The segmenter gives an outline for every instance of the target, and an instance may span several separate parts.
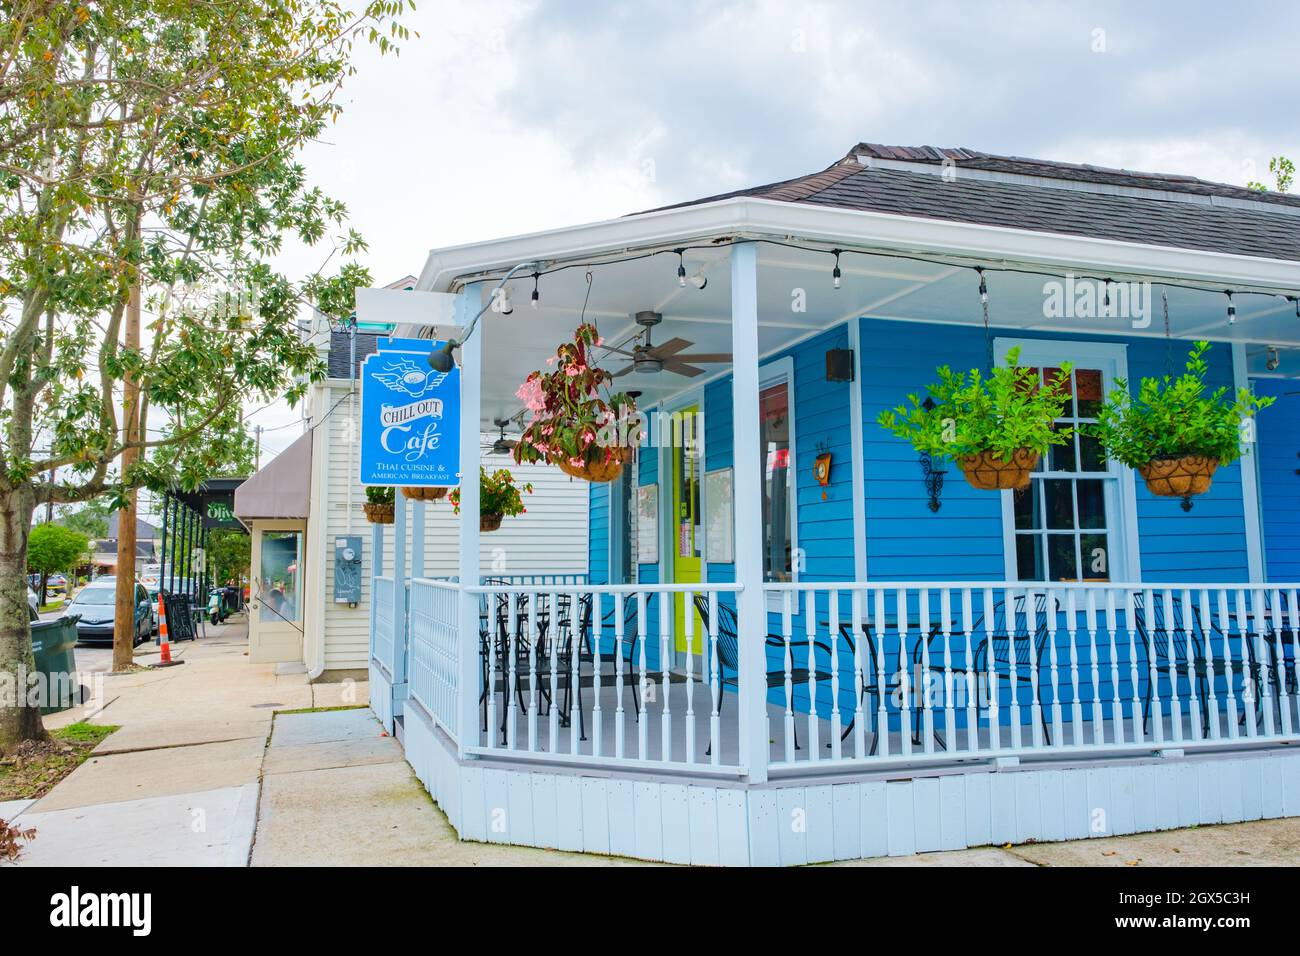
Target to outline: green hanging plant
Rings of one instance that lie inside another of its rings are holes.
[[[1055,424],[1069,401],[1071,365],[1063,363],[1053,381],[1042,383],[1037,369],[1019,366],[1019,348],[1008,351],[1005,364],[986,377],[978,369],[955,373],[946,365],[936,369],[940,381],[927,386],[927,399],[911,393],[907,404],[882,412],[876,420],[881,427],[906,440],[920,453],[953,458],[971,485],[983,490],[1025,487],[1039,459],[1051,446],[1068,443],[1074,428]]]
[[[1109,458],[1139,471],[1150,490],[1156,495],[1188,498],[1209,489],[1216,467],[1234,462],[1243,455],[1243,443],[1250,444],[1246,432],[1254,415],[1275,402],[1273,397],[1257,397],[1244,387],[1232,395],[1227,385],[1207,394],[1205,356],[1211,347],[1208,341],[1197,341],[1190,352],[1184,371],[1180,376],[1143,377],[1136,397],[1131,395],[1126,382],[1119,379],[1100,410],[1097,423],[1082,429],[1099,440]]]
[[[395,489],[390,486],[370,486],[365,489],[366,498],[363,509],[368,522],[376,524],[392,524],[395,519]]]

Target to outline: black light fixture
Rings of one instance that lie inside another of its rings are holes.
[[[684,263],[684,249],[680,248],[673,251],[679,256],[679,263],[677,271],[679,286],[683,288],[686,286],[686,269]]]
[[[1234,302],[1232,290],[1224,290],[1228,300],[1227,309],[1227,321],[1230,326],[1234,325],[1236,320],[1236,307]]]
[[[842,284],[842,273],[840,265],[840,257],[843,250],[837,249],[832,250],[835,260],[835,262],[832,273],[833,283],[833,288],[837,290],[841,288]]]
[[[496,299],[497,293],[504,289],[506,283],[519,271],[530,268],[535,271],[544,264],[540,262],[526,261],[514,265],[498,283],[488,298],[488,302],[481,307],[467,325],[463,336],[459,341],[450,337],[440,348],[432,350],[427,361],[433,369],[441,373],[450,372],[454,366],[453,351],[469,338],[482,316]],[[507,314],[511,309],[507,308],[502,311]],[[508,307],[508,295],[505,301]]]
[[[941,504],[940,498],[946,469],[935,469],[932,457],[929,452],[922,452],[919,457],[919,461],[928,498],[927,506],[932,513],[936,513],[940,510]],[[921,406],[928,411],[933,411],[935,404],[932,398],[927,396]]]
[[[530,299],[530,304],[531,308],[536,309],[539,307],[539,289],[538,285],[539,281],[539,273],[535,272],[533,273],[534,285]]]

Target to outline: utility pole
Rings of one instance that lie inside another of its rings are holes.
[[[255,459],[255,471],[260,471],[260,455],[261,439],[263,428],[260,424],[255,427],[256,444]]]
[[[135,578],[137,535],[137,490],[130,486],[126,498],[127,504],[118,514],[113,655],[112,671],[126,670],[133,662],[136,611]],[[121,474],[125,481],[138,455],[138,448],[134,447],[140,436],[139,383],[133,372],[124,376],[123,406],[124,449],[121,456]],[[138,274],[129,293],[126,315],[124,348],[137,351],[140,347],[140,288]]]

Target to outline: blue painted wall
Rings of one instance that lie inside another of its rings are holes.
[[[594,584],[609,584],[610,556],[610,494],[611,482],[589,482],[589,581]]]
[[[868,576],[873,580],[984,580],[1005,578],[1000,495],[971,488],[952,465],[944,484],[940,512],[930,513],[916,454],[910,446],[877,426],[877,415],[935,380],[934,367],[947,364],[958,370],[987,365],[987,349],[982,328],[863,319],[861,337],[864,346],[862,377],[866,471],[865,480]],[[1179,500],[1155,497],[1137,480],[1136,506],[1142,574],[1145,581],[1234,582],[1248,579],[1240,464],[1219,469],[1210,492],[1196,500],[1192,513],[1183,513]],[[1163,340],[1088,336],[1085,340],[1126,344],[1131,385],[1142,377],[1163,375],[1166,369],[1166,347]],[[1230,347],[1221,343],[1208,353],[1210,387],[1233,383]],[[1022,338],[1066,338],[1061,335],[994,329],[994,335]],[[1175,371],[1181,369],[1188,345],[1176,342],[1170,352]]]
[[[1277,397],[1274,405],[1260,413],[1258,420],[1258,460],[1266,572],[1269,580],[1285,583],[1300,582],[1300,476],[1296,473],[1300,465],[1300,394],[1286,394],[1300,392],[1300,381],[1262,379],[1255,382],[1256,394]]]

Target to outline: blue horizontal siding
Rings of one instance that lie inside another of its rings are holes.
[[[589,482],[588,486],[589,490],[589,581],[594,584],[609,584],[610,554],[610,482]]]
[[[1269,580],[1284,583],[1300,582],[1300,473],[1300,394],[1300,381],[1262,379],[1255,382],[1256,394],[1276,397],[1274,405],[1260,413],[1258,418],[1257,445],[1265,563]]]
[[[1001,496],[971,488],[953,464],[948,463],[938,514],[930,513],[917,456],[912,447],[880,428],[874,421],[881,411],[903,402],[908,393],[924,394],[925,386],[935,380],[935,367],[946,364],[960,370],[988,365],[985,335],[980,327],[941,326],[864,318],[861,327],[868,568],[872,580],[940,579],[971,580],[1004,578]],[[1191,513],[1182,512],[1179,500],[1155,497],[1137,480],[1136,514],[1143,579],[1152,582],[1245,581],[1248,571],[1240,463],[1220,469],[1208,494],[1198,497]],[[1169,362],[1175,372],[1181,368],[1189,343],[1175,342],[1171,350],[1159,339],[1082,336],[1086,341],[1125,344],[1131,388],[1143,377],[1164,375]],[[1221,343],[1210,350],[1207,381],[1211,388],[1233,384],[1230,346]],[[1065,339],[1069,336],[999,328],[992,334],[1018,338]]]

